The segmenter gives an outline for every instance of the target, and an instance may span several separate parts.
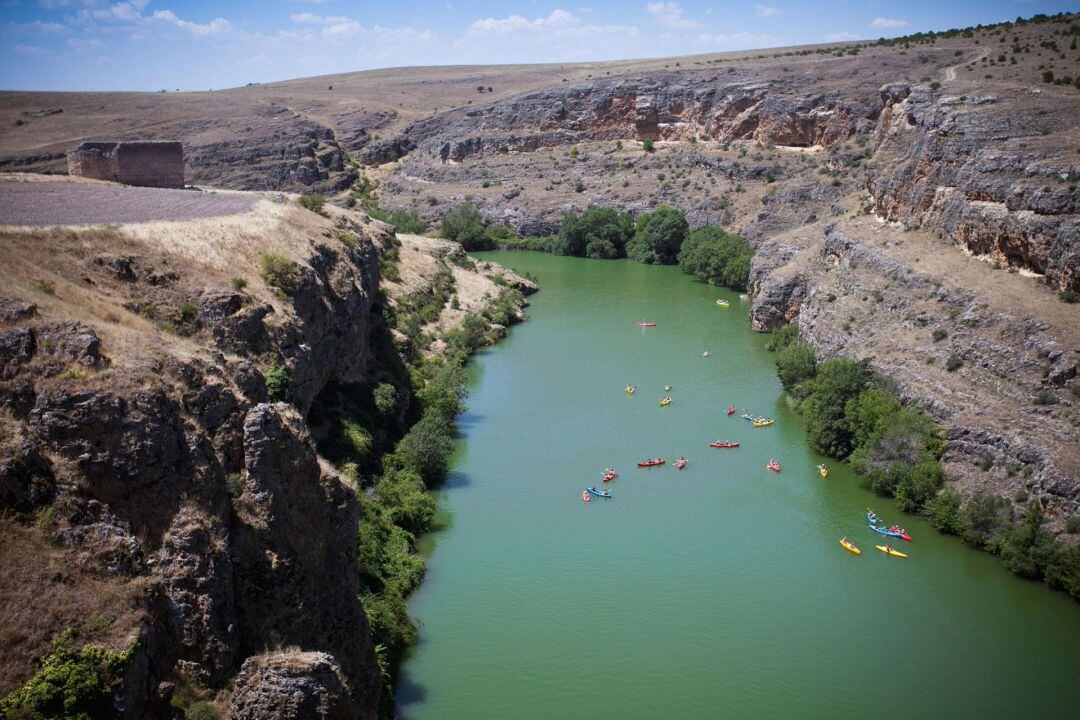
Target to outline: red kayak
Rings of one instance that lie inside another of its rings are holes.
[[[906,541],[911,542],[911,537],[904,529],[897,526],[893,526],[889,528],[889,532],[897,533],[899,537]]]
[[[766,465],[767,468],[779,474],[781,468],[780,464],[774,461]]]
[[[726,412],[726,414],[730,416],[731,415],[735,412],[735,407],[730,405]]]
[[[721,448],[735,448],[740,446],[740,442],[722,442],[719,441],[715,442],[709,443],[710,447]]]
[[[614,471],[603,475],[603,482],[609,482],[614,479],[618,477],[618,473]]]
[[[639,467],[650,467],[664,465],[666,461],[661,458],[656,460],[650,460],[642,462],[638,462],[637,465]]]
[[[590,496],[588,492],[587,491],[583,491],[582,496],[583,502],[588,503],[590,502]]]
[[[687,462],[685,459],[681,459],[678,461],[676,461],[675,466],[676,468],[681,470],[682,469],[686,466]]]
[[[653,322],[639,322],[635,324],[638,327],[655,327],[657,323]]]

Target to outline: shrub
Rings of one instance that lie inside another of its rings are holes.
[[[946,361],[945,366],[947,371],[953,372],[963,366],[963,361],[956,354],[950,354]]]
[[[264,373],[264,383],[269,398],[274,401],[291,402],[292,398],[292,380],[290,371],[286,366],[275,359]]]
[[[1043,388],[1036,394],[1033,400],[1033,404],[1038,405],[1050,405],[1057,404],[1059,400],[1050,390]]]
[[[815,376],[817,371],[816,357],[813,348],[806,344],[795,342],[780,353],[776,360],[778,374],[784,389],[790,392],[797,386]]]
[[[222,716],[216,707],[205,701],[196,701],[187,707],[184,711],[184,720],[222,720]]]
[[[1059,299],[1066,303],[1072,304],[1080,302],[1080,292],[1072,290],[1066,290],[1059,292]]]
[[[298,203],[303,207],[322,216],[326,199],[323,195],[317,194],[304,194],[298,199]]]
[[[800,411],[806,419],[811,446],[821,452],[841,459],[848,456],[854,448],[854,433],[845,411],[848,401],[860,394],[870,381],[871,375],[867,360],[855,361],[845,358],[839,358],[819,364],[815,376],[805,382],[807,398],[800,404]]]
[[[962,526],[961,536],[971,544],[981,546],[986,544],[1005,526],[1006,520],[1005,515],[1006,501],[994,495],[982,492],[978,492],[971,497],[963,507],[960,514]]]
[[[645,139],[642,144],[644,151],[650,153],[654,151],[654,141],[651,139]]]
[[[1015,574],[1032,579],[1042,578],[1054,552],[1053,538],[1042,529],[1044,517],[1037,501],[1033,501],[1029,504],[1027,517],[1023,522],[1007,529],[991,542],[991,550],[999,555],[1004,566]]]
[[[730,287],[737,290],[746,290],[754,250],[741,237],[725,232],[721,227],[705,226],[692,231],[682,243],[678,255],[678,262],[684,273],[691,274],[703,282]]]
[[[676,264],[678,255],[688,230],[688,225],[683,212],[665,205],[651,213],[641,215],[637,221],[635,237],[627,246],[627,253],[636,260],[648,264]]]
[[[450,421],[439,412],[425,412],[421,419],[409,431],[399,444],[394,454],[403,469],[408,469],[418,474],[429,487],[445,479],[448,468],[450,456],[453,450],[452,431]]]
[[[1058,547],[1048,561],[1045,570],[1045,580],[1051,588],[1062,589],[1075,599],[1080,600],[1080,545],[1073,545],[1065,547]]]
[[[243,277],[238,276],[231,279],[231,283],[234,288],[238,291],[242,290],[246,287],[248,283],[247,279]]]
[[[398,209],[391,213],[388,218],[388,222],[394,226],[396,231],[411,234],[420,234],[427,230],[427,222],[420,216],[417,213],[402,209]]]
[[[1054,80],[1054,73],[1049,70],[1045,70],[1042,74],[1042,79],[1044,83],[1052,83]]]
[[[398,394],[397,390],[393,385],[384,382],[379,384],[373,391],[373,398],[376,410],[384,420],[390,420],[396,417],[398,404]]]
[[[0,700],[0,713],[10,718],[63,718],[75,720],[114,716],[116,712],[113,696],[124,671],[135,655],[138,645],[133,645],[122,653],[117,654],[99,646],[89,645],[75,651],[72,631],[68,630],[55,642],[52,652],[42,661],[42,669],[22,686]]]
[[[790,346],[798,340],[798,330],[796,324],[788,324],[782,326],[774,331],[772,336],[766,346],[766,349],[771,352],[784,349]]]
[[[951,490],[943,490],[923,505],[922,513],[940,531],[951,534],[960,534],[963,528],[960,516],[961,498],[959,494]]]
[[[42,281],[37,286],[38,290],[44,294],[49,295],[54,295],[55,291],[55,287],[53,282],[49,281]]]
[[[939,342],[944,339],[948,337],[948,331],[943,328],[938,328],[933,331],[932,336],[934,342]]]
[[[452,209],[444,218],[441,224],[441,237],[459,242],[468,250],[485,250],[494,248],[494,244],[485,233],[485,223],[478,209],[472,203],[463,203]]]
[[[259,274],[269,286],[275,287],[288,294],[294,293],[298,287],[301,274],[299,264],[275,253],[261,253]]]

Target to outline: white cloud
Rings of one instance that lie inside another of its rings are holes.
[[[351,18],[340,16],[321,16],[308,12],[301,13],[290,15],[290,18],[294,23],[316,25],[332,25],[351,22],[355,22]]]
[[[646,10],[656,21],[661,26],[671,29],[692,29],[698,27],[700,23],[684,18],[681,6],[676,2],[655,2],[646,5]]]
[[[28,57],[45,55],[50,54],[48,50],[41,47],[23,44],[16,44],[13,48],[14,52],[19,55]]]
[[[699,46],[707,48],[725,47],[731,49],[753,49],[780,45],[780,39],[774,36],[766,34],[758,34],[747,32],[741,32],[733,34],[713,33],[703,33],[693,38],[693,42]]]
[[[101,50],[105,48],[105,43],[101,40],[97,38],[82,39],[80,38],[69,38],[66,42],[67,46],[78,52],[88,52]]]
[[[499,18],[486,18],[475,21],[451,46],[453,53],[450,57],[454,62],[492,62],[495,57],[501,62],[551,62],[606,59],[641,55],[641,46],[638,27],[618,25],[599,25],[585,22],[568,11],[556,9],[547,16],[531,19],[516,15]]]
[[[758,4],[754,6],[756,14],[760,17],[770,17],[780,15],[781,11],[774,7]]]
[[[848,32],[837,32],[828,34],[824,38],[826,42],[842,42],[860,39],[859,36]]]
[[[895,28],[906,27],[909,23],[905,20],[882,17],[876,17],[870,22],[869,26],[873,28]]]
[[[64,25],[59,23],[37,20],[32,22],[21,24],[11,26],[14,31],[43,35],[56,34],[63,34],[70,30]]]
[[[223,18],[216,18],[208,23],[202,24],[180,19],[170,10],[160,10],[153,13],[153,19],[162,21],[173,25],[178,28],[186,31],[197,37],[212,37],[221,36],[231,32],[233,28],[229,21]]]

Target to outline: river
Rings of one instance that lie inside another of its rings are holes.
[[[404,665],[398,693],[399,713],[410,720],[500,718],[854,718],[880,714],[888,718],[1064,717],[1080,709],[1080,607],[1064,594],[1011,576],[990,555],[970,548],[861,488],[847,468],[833,461],[827,480],[820,477],[800,419],[785,407],[765,337],[750,332],[738,294],[700,284],[673,268],[525,253],[482,253],[483,257],[536,275],[543,290],[532,298],[528,321],[471,363],[471,390],[451,477],[439,496],[438,530],[422,540],[429,573],[409,605],[422,627],[421,639]],[[887,557],[873,549],[881,538],[865,526],[865,508],[908,528],[914,542],[895,541],[910,558]],[[582,503],[583,487],[599,483],[605,465],[618,470],[613,499]],[[687,468],[636,469],[635,461],[656,456],[688,458]],[[759,430],[739,417],[743,408],[778,421]],[[837,545],[844,534],[864,550],[857,558]],[[712,440],[741,441],[739,449],[710,449]],[[670,407],[658,407],[665,383],[672,386]],[[780,475],[764,468],[771,456],[783,463]],[[634,327],[641,318],[658,323],[654,329]],[[714,304],[718,296],[731,300],[728,310]],[[726,418],[729,403],[740,410]]]

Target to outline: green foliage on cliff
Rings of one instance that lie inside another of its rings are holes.
[[[75,649],[73,635],[69,629],[56,641],[51,653],[42,661],[42,669],[22,686],[0,700],[0,714],[10,718],[55,718],[63,720],[88,720],[116,715],[114,692],[125,670],[138,650],[136,643],[120,654],[95,645],[87,645],[80,649]]]
[[[318,214],[323,214],[323,210],[326,200],[325,196],[318,194],[304,194],[299,197],[298,202],[301,206],[309,210]]]
[[[682,244],[678,256],[679,265],[685,273],[695,276],[698,280],[719,286],[726,286],[738,290],[746,290],[753,250],[741,237],[728,233],[719,227],[705,226],[692,231]]]
[[[286,402],[292,402],[292,379],[290,370],[276,359],[267,367],[264,373],[264,382],[268,397],[273,401]]]
[[[642,214],[637,220],[634,238],[627,245],[627,254],[634,259],[645,264],[675,264],[678,260],[679,252],[689,230],[689,226],[683,213],[664,204],[654,212]]]
[[[476,206],[470,203],[463,203],[452,209],[443,219],[441,225],[441,237],[462,243],[466,250],[485,250],[494,248],[494,242],[490,239],[485,231],[485,221]]]
[[[291,295],[297,290],[301,275],[299,265],[295,262],[275,253],[261,253],[259,260],[259,274],[267,284]]]

